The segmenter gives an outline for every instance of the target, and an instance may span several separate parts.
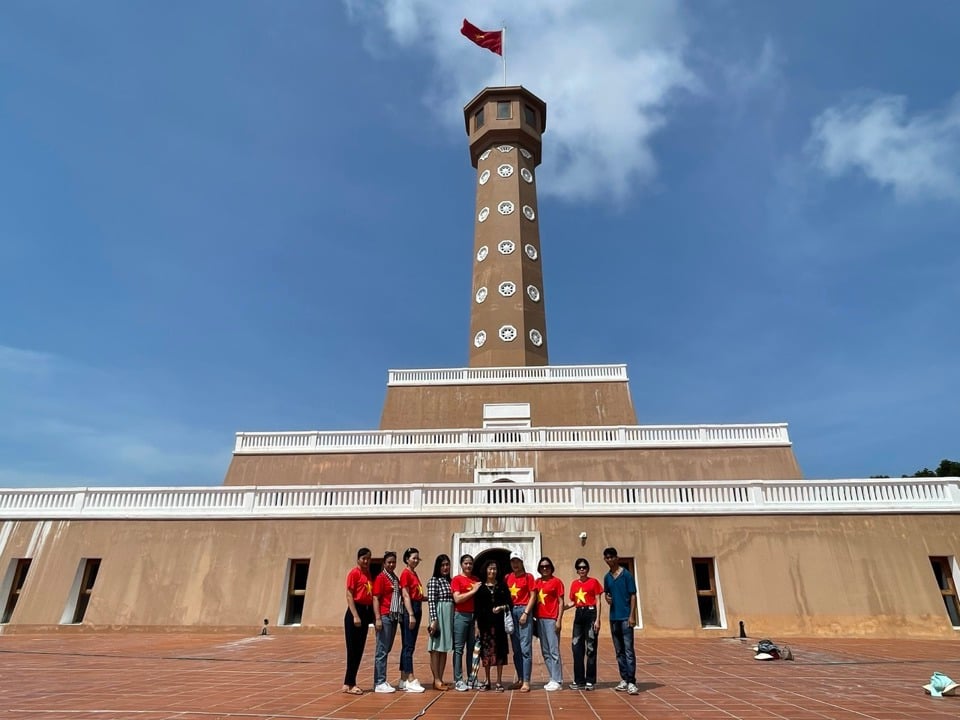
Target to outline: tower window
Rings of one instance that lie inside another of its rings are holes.
[[[497,119],[510,119],[512,115],[511,110],[511,103],[508,101],[497,101]]]
[[[16,606],[30,566],[32,561],[29,557],[11,561],[12,573],[10,588],[7,597],[2,617],[0,617],[0,623],[9,623],[13,612]]]
[[[484,123],[484,109],[482,108],[476,112],[474,117],[475,121],[475,130],[478,130],[483,127]]]
[[[536,114],[533,108],[528,105],[524,105],[524,120],[526,124],[536,128]]]
[[[703,627],[722,627],[722,619],[720,611],[716,578],[714,558],[692,558],[693,571],[701,625]]]
[[[299,625],[302,620],[309,569],[309,559],[293,559],[289,561],[287,591],[286,605],[283,625]]]
[[[952,571],[952,557],[929,557],[946,609],[947,613],[953,627],[960,629],[960,603],[956,585]]]

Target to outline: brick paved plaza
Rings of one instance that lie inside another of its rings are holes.
[[[617,670],[608,636],[601,643],[600,688],[591,693],[573,691],[543,692],[543,662],[535,658],[533,693],[427,692],[421,695],[367,693],[359,698],[340,694],[343,664],[342,638],[337,635],[283,633],[264,637],[179,632],[166,634],[96,633],[0,636],[0,720],[19,718],[87,720],[213,720],[223,718],[297,720],[310,718],[455,720],[473,718],[672,719],[688,718],[909,720],[960,717],[960,697],[932,699],[921,690],[935,669],[960,679],[960,643],[948,641],[801,640],[790,643],[797,661],[755,662],[748,646],[756,641],[676,639],[637,640],[639,697],[612,692]],[[371,634],[360,675],[362,687],[372,686],[373,639]],[[415,662],[420,679],[429,677],[426,654],[420,651]]]

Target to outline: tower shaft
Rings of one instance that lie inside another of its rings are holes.
[[[506,367],[548,365],[546,321],[535,170],[541,160],[541,135],[545,128],[546,104],[523,87],[486,88],[464,107],[472,163],[477,171],[469,365],[473,367]]]

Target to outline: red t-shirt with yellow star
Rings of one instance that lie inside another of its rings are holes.
[[[346,584],[346,588],[350,591],[356,605],[368,605],[372,606],[372,582],[369,574],[358,567],[354,567],[347,575]]]
[[[451,580],[451,591],[454,593],[464,593],[469,591],[479,580],[472,576],[467,576],[459,574]],[[470,613],[474,613],[474,595],[459,603],[455,604],[455,610],[459,612]]]
[[[401,589],[406,588],[412,601],[422,601],[426,599],[424,588],[417,574],[408,568],[404,568],[400,576],[400,583]]]
[[[535,581],[533,575],[529,573],[525,573],[519,576],[511,572],[506,577],[506,583],[511,595],[513,606],[526,606],[530,598],[530,593],[535,589]]]
[[[571,585],[569,600],[574,603],[576,607],[589,607],[598,606],[597,597],[603,593],[603,588],[596,578],[588,577],[586,581],[582,581],[578,578],[573,581]]]
[[[393,585],[387,573],[382,571],[373,581],[373,588],[372,592],[375,597],[379,598],[380,615],[389,615],[390,611],[390,607],[393,595]]]
[[[536,580],[535,587],[538,594],[538,602],[534,610],[536,618],[557,620],[564,595],[564,585],[557,577],[553,576],[547,580],[541,578]]]

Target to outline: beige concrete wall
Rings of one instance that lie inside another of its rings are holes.
[[[403,452],[284,455],[236,455],[232,459],[224,481],[224,485],[248,485],[349,484],[474,482],[474,469],[479,468],[534,468],[535,480],[544,482],[617,481],[684,481],[774,479],[801,479],[802,474],[791,447],[736,447],[732,448],[654,449],[526,450],[468,452]]]
[[[581,554],[590,559],[596,576],[603,573],[602,548],[614,544],[623,556],[635,556],[645,636],[732,636],[742,619],[750,636],[799,636],[954,637],[928,560],[931,555],[960,555],[960,516],[946,515],[869,516],[526,518],[517,525],[538,530],[543,552],[553,559],[565,584],[573,579],[572,561]],[[452,536],[469,528],[492,547],[504,546],[494,531],[502,532],[509,518],[442,520],[425,518],[416,520],[152,521],[0,522],[0,569],[5,573],[14,557],[35,558],[7,633],[42,628],[76,629],[59,625],[81,557],[103,559],[85,621],[86,628],[183,627],[234,629],[259,627],[265,616],[274,627],[279,617],[287,561],[293,557],[312,560],[301,632],[338,628],[344,611],[343,580],[360,545],[370,545],[375,554],[416,544],[425,558],[424,576],[438,552],[456,553]],[[693,580],[691,557],[714,557],[727,621],[727,629],[701,630]],[[584,546],[578,538],[580,531],[589,534]]]
[[[499,385],[388,386],[380,425],[380,429],[480,428],[483,424],[483,404],[488,403],[530,403],[532,426],[539,427],[624,425],[636,425],[637,421],[627,382],[541,383]]]

